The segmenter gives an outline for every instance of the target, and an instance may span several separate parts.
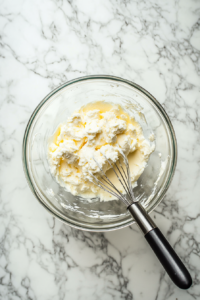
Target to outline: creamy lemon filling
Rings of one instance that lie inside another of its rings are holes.
[[[110,163],[119,161],[121,151],[127,156],[130,165],[131,177],[131,182],[133,187],[144,170],[150,155],[154,151],[155,145],[144,138],[143,132],[139,123],[132,117],[119,105],[103,102],[94,102],[83,107],[78,111],[74,112],[70,118],[64,123],[59,125],[54,135],[50,138],[50,142],[48,148],[48,159],[52,175],[55,176],[58,182],[74,195],[78,195],[87,198],[99,197],[103,201],[111,200],[115,198],[108,193],[102,190],[93,183],[91,173],[98,177],[100,173],[98,165],[102,168],[111,181],[115,184],[122,193],[124,192],[123,188],[116,177],[105,157],[109,160]]]

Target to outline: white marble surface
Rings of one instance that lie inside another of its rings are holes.
[[[0,299],[8,300],[63,300],[67,299],[88,300],[135,299],[154,300],[183,300],[200,299],[200,92],[200,1],[174,0],[127,1],[101,0],[71,1],[57,0],[15,0],[0,1],[0,195]],[[56,220],[39,204],[30,191],[23,173],[21,157],[22,142],[25,126],[33,110],[43,97],[55,87],[70,79],[89,74],[108,74],[122,77],[136,82],[148,90],[163,104],[171,119],[176,132],[178,144],[178,163],[174,179],[163,201],[152,215],[156,218],[157,223],[186,264],[192,275],[194,283],[188,291],[183,291],[174,286],[156,259],[136,226],[109,233],[89,233],[73,229]]]

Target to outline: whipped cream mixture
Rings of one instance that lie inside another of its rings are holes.
[[[130,166],[132,186],[136,185],[136,182],[144,170],[150,155],[155,150],[155,144],[150,142],[144,138],[141,126],[128,113],[123,110],[121,106],[104,102],[95,102],[86,105],[79,110],[73,113],[66,123],[60,124],[53,137],[50,138],[50,142],[48,148],[48,158],[51,172],[56,178],[58,182],[74,195],[78,195],[87,198],[99,197],[101,201],[113,200],[113,196],[102,190],[93,183],[91,173],[98,177],[99,173],[99,168],[93,158],[95,157],[96,160],[110,179],[118,188],[122,192],[124,192],[114,173],[110,168],[110,166],[106,161],[104,154],[110,162],[117,162],[120,156],[120,150],[127,156]]]

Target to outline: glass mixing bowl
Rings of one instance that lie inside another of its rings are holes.
[[[141,203],[149,213],[158,205],[164,196],[171,182],[175,170],[177,157],[177,145],[174,130],[168,116],[163,108],[155,98],[143,88],[134,83],[124,79],[111,76],[98,75],[96,76],[88,76],[72,80],[60,86],[47,95],[36,108],[31,117],[27,125],[24,136],[23,145],[23,158],[24,170],[30,187],[36,197],[45,208],[55,216],[67,224],[76,228],[92,231],[105,231],[117,229],[130,225],[135,222],[127,210],[124,204],[117,200],[106,202],[101,202],[96,198],[88,200],[71,194],[58,184],[50,172],[47,156],[47,146],[49,137],[52,135],[59,124],[66,121],[71,114],[82,106],[90,102],[97,101],[103,101],[117,103],[134,116],[141,125],[146,139],[153,131],[156,139],[156,146],[155,150],[151,155],[146,168],[138,181],[138,185],[134,190],[136,198],[141,198]]]

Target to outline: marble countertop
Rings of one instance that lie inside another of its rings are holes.
[[[9,300],[75,300],[109,300],[113,299],[160,300],[185,300],[200,299],[200,64],[200,2],[179,0],[165,1],[152,0],[148,1],[80,0],[47,0],[39,1],[23,0],[10,1],[3,0],[0,7],[0,167],[0,299]],[[163,201],[152,215],[161,229],[189,269],[193,278],[193,286],[187,291],[180,290],[172,283],[148,246],[136,225],[125,229],[106,233],[91,233],[73,229],[54,218],[41,206],[32,194],[27,184],[22,167],[22,140],[26,125],[33,110],[46,94],[59,85],[71,79],[90,74],[109,74],[129,79],[144,87],[157,98],[166,110],[170,117],[176,132],[178,145],[178,160],[176,172],[172,183]]]

